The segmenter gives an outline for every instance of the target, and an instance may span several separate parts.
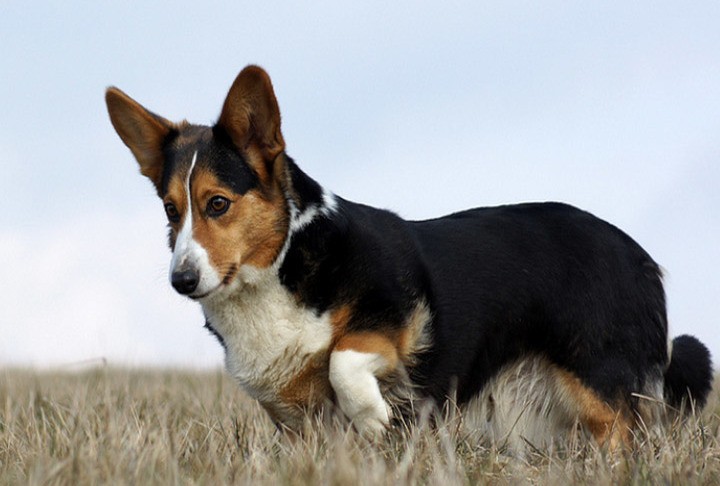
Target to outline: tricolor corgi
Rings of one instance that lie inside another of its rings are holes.
[[[251,396],[258,400],[276,423],[297,430],[305,417],[331,403],[361,431],[373,434],[387,429],[394,414],[406,413],[422,401],[443,405],[450,397],[460,405],[479,405],[490,436],[514,435],[537,442],[579,423],[601,444],[627,444],[633,426],[644,417],[645,402],[665,402],[677,408],[687,399],[702,407],[711,388],[712,370],[708,349],[693,336],[680,336],[669,342],[661,269],[641,247],[618,228],[583,211],[561,203],[533,203],[472,209],[426,221],[406,221],[389,211],[345,200],[316,183],[286,154],[279,108],[269,76],[260,67],[248,66],[234,80],[215,126],[171,122],[149,111],[115,87],[107,89],[106,100],[112,124],[161,198],[169,224],[170,282],[177,291],[201,304],[208,328],[224,346],[227,370]]]

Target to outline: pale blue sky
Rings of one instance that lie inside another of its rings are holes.
[[[203,331],[200,307],[172,293],[165,275],[168,262],[162,206],[108,122],[102,95],[107,85],[116,85],[149,108],[170,119],[212,124],[237,71],[250,62],[266,67],[273,79],[283,115],[283,130],[290,155],[324,186],[344,197],[392,209],[409,218],[431,217],[468,207],[534,200],[562,200],[593,212],[626,230],[666,269],[672,333],[695,333],[720,357],[720,250],[720,2],[675,2],[477,2],[190,2],[156,3],[70,2],[3,2],[0,6],[0,192],[3,210],[0,215],[0,363],[54,365],[104,357],[117,364],[210,365],[221,363],[220,347]]]

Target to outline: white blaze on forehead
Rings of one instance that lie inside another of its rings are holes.
[[[187,207],[183,225],[176,239],[170,267],[170,279],[175,271],[179,271],[192,269],[198,272],[200,279],[199,285],[193,295],[202,295],[211,291],[220,284],[220,279],[211,264],[207,252],[193,237],[193,212],[190,182],[197,161],[197,151],[195,151],[185,181],[185,187]]]
[[[197,151],[195,151],[193,155],[192,161],[187,173],[185,183],[185,188],[187,207],[187,212],[185,221],[182,229],[181,234],[188,229],[191,236],[192,230],[192,200],[190,186],[190,182],[192,174],[193,173],[197,158]]]
[[[191,206],[190,183],[190,180],[196,163],[197,157],[197,151],[195,151],[192,159],[190,167],[187,174],[185,184],[189,215],[193,214],[190,210]]]
[[[173,255],[170,268],[171,273],[179,266],[185,262],[180,260],[187,255],[188,246],[192,243],[192,200],[190,192],[190,181],[192,173],[194,169],[197,158],[197,151],[195,151],[193,156],[192,161],[187,173],[185,183],[186,205],[186,213],[182,228],[176,239]]]

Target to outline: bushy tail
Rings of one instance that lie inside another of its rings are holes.
[[[689,398],[693,400],[697,409],[702,408],[705,404],[712,386],[713,376],[712,364],[710,354],[706,346],[693,336],[687,335],[677,336],[673,341],[671,360],[665,375],[664,386],[664,393],[666,402],[675,408],[681,408],[684,402]]]

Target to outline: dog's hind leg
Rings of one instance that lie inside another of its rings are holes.
[[[568,371],[557,369],[557,381],[561,397],[567,410],[576,415],[581,424],[590,432],[601,447],[607,446],[609,451],[615,451],[624,446],[630,445],[630,421],[622,407],[613,407],[601,398],[596,391],[582,383],[578,377]]]
[[[329,379],[335,393],[339,407],[361,433],[373,435],[382,433],[389,424],[390,417],[389,408],[381,393],[378,378],[393,371],[398,366],[398,352],[392,341],[382,334],[371,332],[363,332],[350,334],[342,337],[331,352],[329,367]]]

